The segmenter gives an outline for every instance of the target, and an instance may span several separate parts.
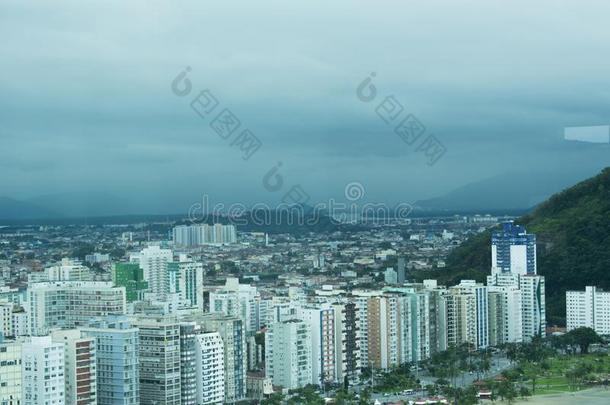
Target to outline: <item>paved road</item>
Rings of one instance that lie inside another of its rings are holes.
[[[379,393],[373,393],[371,396],[373,400],[377,399],[381,402],[395,402],[401,400],[412,400],[426,395],[426,392],[417,392],[411,395],[405,395],[401,394],[397,395],[386,395]],[[510,367],[510,361],[504,357],[498,356],[493,356],[492,361],[492,368],[481,378],[488,378],[497,376],[504,370]],[[461,387],[465,387],[470,385],[478,378],[476,373],[471,374],[466,371],[455,379],[456,386]],[[435,384],[434,383],[438,378],[433,377],[426,371],[419,371],[419,378],[423,386]]]

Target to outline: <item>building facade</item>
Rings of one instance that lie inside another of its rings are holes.
[[[594,329],[599,335],[610,335],[610,293],[602,290],[594,286],[586,286],[584,291],[566,291],[566,318],[568,331],[581,327],[588,327]]]
[[[81,329],[83,336],[95,338],[97,365],[97,404],[102,405],[140,405],[139,378],[139,331],[131,325],[130,321],[124,316],[106,316],[108,317],[91,320],[88,326]]]

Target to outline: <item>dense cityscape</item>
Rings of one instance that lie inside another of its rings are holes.
[[[479,215],[415,219],[403,226],[370,226],[361,230],[299,235],[237,231],[234,225],[204,224],[141,223],[124,225],[8,226],[0,230],[2,250],[1,327],[0,402],[8,404],[199,404],[256,403],[283,396],[288,400],[307,387],[317,387],[314,394],[333,402],[340,390],[383,400],[390,394],[376,391],[375,378],[408,365],[419,378],[412,385],[391,393],[398,400],[425,397],[425,371],[417,365],[459,346],[476,353],[546,336],[544,277],[536,273],[536,236],[510,219]],[[446,256],[466,239],[500,223],[489,241],[493,263],[485,284],[465,279],[454,285],[440,285],[434,276],[445,267]],[[583,326],[593,327],[601,334],[610,334],[609,318],[589,315],[608,312],[609,295],[588,287],[586,292],[568,292],[568,331]],[[508,366],[506,359],[494,354],[495,375]],[[574,301],[594,302],[582,294],[598,296],[592,309]]]
[[[527,0],[498,1],[200,0],[1,0],[0,5],[0,380],[0,405],[610,405],[610,104],[609,1]]]

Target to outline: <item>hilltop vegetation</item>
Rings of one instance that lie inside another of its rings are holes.
[[[565,325],[565,290],[581,290],[587,285],[595,285],[602,288],[610,288],[610,168],[606,168],[598,175],[555,195],[537,207],[532,213],[519,218],[516,222],[525,226],[529,232],[537,234],[538,273],[546,277],[547,324]],[[453,283],[463,279],[475,279],[483,282],[491,269],[491,255],[490,240],[492,229],[472,238],[454,251],[448,258],[446,269],[440,273],[439,280],[446,283]]]

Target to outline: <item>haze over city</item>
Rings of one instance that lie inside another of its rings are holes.
[[[499,2],[327,2],[318,1],[148,2],[34,2],[4,1],[0,21],[2,72],[0,102],[0,159],[3,171],[1,196],[53,209],[70,202],[91,207],[78,211],[90,215],[115,213],[183,213],[205,193],[216,202],[279,204],[283,193],[271,193],[262,186],[262,178],[278,161],[287,184],[300,184],[315,201],[343,198],[345,184],[358,181],[366,188],[366,201],[411,203],[444,195],[460,187],[500,176],[503,188],[521,184],[549,183],[549,187],[514,204],[525,210],[565,187],[594,174],[609,163],[609,145],[564,140],[565,126],[610,125],[608,110],[610,54],[606,16],[610,6],[606,2],[519,1],[507,6]],[[247,161],[215,132],[188,105],[202,89],[208,89],[263,143],[259,151]],[[400,139],[375,111],[378,103],[391,95],[447,148],[439,162],[429,166],[425,157]],[[170,89],[171,81],[188,66],[194,90],[188,98],[177,97]],[[373,72],[379,99],[367,104],[357,99],[356,88]],[[96,206],[86,198],[104,201]]]

